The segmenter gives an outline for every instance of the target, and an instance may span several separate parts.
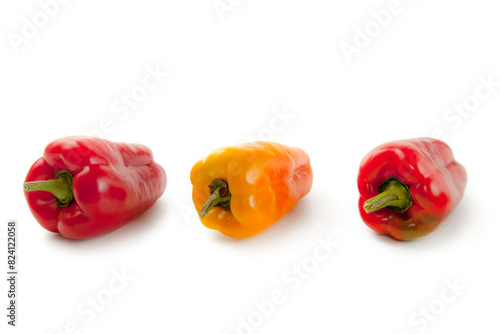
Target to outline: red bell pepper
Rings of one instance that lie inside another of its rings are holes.
[[[32,214],[43,227],[52,232],[58,232],[65,237],[72,239],[86,239],[102,235],[117,229],[149,209],[164,192],[166,185],[166,175],[164,169],[153,161],[152,153],[148,147],[142,145],[111,142],[103,139],[88,137],[66,137],[51,142],[45,149],[43,156],[33,164],[26,177],[24,185],[25,195]]]
[[[363,158],[357,179],[360,194],[359,205],[359,211],[364,222],[375,231],[388,234],[400,240],[408,240],[424,236],[432,232],[440,226],[453,211],[463,197],[467,181],[466,171],[462,165],[455,161],[450,147],[442,141],[430,138],[415,139],[395,141],[384,144],[374,149]]]

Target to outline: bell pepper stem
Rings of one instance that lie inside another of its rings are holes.
[[[215,179],[209,186],[211,195],[205,203],[201,209],[199,214],[200,218],[204,218],[205,215],[216,206],[220,207],[228,212],[230,209],[230,204],[231,196],[228,185],[225,181],[219,179]]]
[[[58,207],[64,207],[68,206],[74,197],[73,192],[72,180],[73,176],[68,170],[57,171],[55,179],[39,181],[27,182],[23,183],[23,187],[25,191],[44,191],[52,193],[54,196]]]
[[[394,178],[388,178],[378,189],[380,194],[364,202],[363,208],[366,213],[371,213],[379,210],[383,208],[388,208],[399,212],[403,212],[409,209],[413,202],[409,193],[408,186]]]

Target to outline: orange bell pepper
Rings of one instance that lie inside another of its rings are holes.
[[[200,214],[201,221],[206,227],[217,230],[226,235],[237,238],[245,238],[258,234],[278,221],[303,197],[309,192],[312,186],[312,172],[309,156],[301,148],[290,148],[281,144],[270,142],[254,142],[231,147],[217,149],[193,166],[190,177],[193,188],[192,194],[195,207]]]

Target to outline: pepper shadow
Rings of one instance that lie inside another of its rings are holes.
[[[317,211],[317,208],[322,206],[331,207],[331,201],[327,198],[327,194],[318,191],[314,191],[303,198],[284,216],[277,222],[269,228],[254,236],[242,239],[234,238],[225,235],[215,230],[213,237],[216,241],[230,244],[249,245],[254,248],[256,244],[261,245],[276,244],[282,241],[286,243],[289,239],[301,239],[305,241],[309,240],[308,235],[315,237],[321,234],[325,228],[328,229],[331,223],[332,219],[323,213]]]
[[[89,249],[99,248],[100,249],[114,247],[120,244],[129,244],[138,238],[147,238],[149,233],[157,233],[157,229],[162,230],[159,226],[169,219],[165,217],[171,204],[167,198],[160,198],[153,206],[141,215],[118,229],[114,231],[98,237],[80,240],[70,239],[64,237],[58,233],[52,233],[48,236],[54,244],[59,244],[67,247]]]

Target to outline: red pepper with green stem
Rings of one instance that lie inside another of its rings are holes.
[[[46,229],[72,239],[86,239],[102,235],[117,229],[149,209],[164,192],[166,185],[166,175],[164,169],[153,160],[151,150],[146,146],[134,144],[116,143],[102,139],[89,137],[66,137],[51,142],[45,149],[43,156],[35,162],[27,174],[24,185],[25,195],[31,211],[38,222]]]
[[[362,219],[369,227],[378,232],[389,234],[397,239],[408,240],[424,236],[436,230],[454,210],[463,196],[467,181],[467,176],[464,167],[454,160],[453,154],[449,146],[440,140],[429,138],[419,138],[392,142],[384,144],[376,148],[366,155],[362,161],[358,177],[358,188],[360,193],[359,208]]]

